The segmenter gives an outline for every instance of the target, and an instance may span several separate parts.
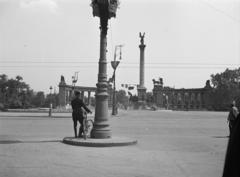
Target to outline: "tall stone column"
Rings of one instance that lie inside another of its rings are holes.
[[[174,92],[174,96],[173,94],[174,100],[174,109],[177,109],[178,102],[178,98],[177,93]]]
[[[81,98],[84,102],[84,91],[81,91]]]
[[[66,96],[65,101],[66,99],[66,104],[70,103],[69,102],[69,92],[66,88],[65,94]]]
[[[146,44],[145,46],[144,41],[145,33],[143,33],[143,36],[140,32],[139,35],[139,37],[142,39],[140,40],[141,44],[139,45],[140,51],[140,62],[139,79],[138,94],[138,98],[139,102],[145,102],[146,100],[146,89],[144,83],[145,85],[144,81],[145,71],[144,72],[145,68],[145,50]]]
[[[185,101],[185,93],[183,91],[181,94],[181,109],[184,109]]]
[[[190,107],[192,110],[193,106],[193,92],[190,92]]]
[[[200,96],[199,92],[196,93],[197,105],[197,109],[200,109]]]
[[[196,91],[194,94],[194,109],[198,109],[198,99]]]
[[[200,91],[199,96],[199,109],[202,109],[203,107],[202,93]]]

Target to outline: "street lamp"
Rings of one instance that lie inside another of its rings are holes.
[[[53,116],[52,115],[52,99],[51,101],[52,89],[53,89],[51,85],[49,89],[50,89],[50,96],[49,101],[50,99],[50,104],[49,107],[50,105],[49,110],[49,117]]]
[[[78,80],[78,73],[80,72],[75,72],[73,77],[72,75],[72,92],[71,96],[73,97],[74,96],[74,92],[76,83]]]
[[[163,94],[165,101],[165,107],[168,111],[169,105],[168,95],[167,95],[163,93]]]
[[[26,98],[26,96],[27,88],[24,88],[22,89],[23,93],[23,104],[22,102],[23,106],[24,111],[25,110]]]
[[[115,84],[116,72],[117,67],[119,64],[121,62],[116,60],[117,54],[117,50],[120,49],[120,56],[119,59],[121,60],[122,55],[121,54],[122,54],[121,49],[124,46],[122,45],[117,45],[116,47],[115,45],[114,60],[115,61],[111,61],[111,65],[114,71],[113,74],[113,85],[114,85],[113,89],[113,93],[112,108],[112,115],[117,115],[117,109],[118,109],[116,105],[116,82]]]
[[[98,79],[96,95],[96,102],[95,113],[94,124],[93,128],[91,132],[91,137],[94,138],[104,139],[107,138],[111,138],[111,131],[109,126],[108,115],[108,94],[107,89],[108,91],[107,74],[107,62],[106,58],[107,44],[107,38],[108,20],[113,17],[116,17],[116,12],[117,8],[119,5],[119,1],[117,0],[91,0],[91,4],[93,11],[93,16],[96,16],[100,18],[100,54],[98,72]]]

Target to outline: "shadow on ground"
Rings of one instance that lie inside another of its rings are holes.
[[[211,138],[229,138],[229,136],[214,136]]]
[[[0,144],[8,144],[23,143],[45,143],[58,142],[62,142],[62,140],[48,140],[34,141],[27,141],[13,140],[0,140]]]
[[[43,115],[36,115],[32,116],[28,115],[30,116],[24,115],[3,115],[5,116],[0,116],[1,119],[6,120],[9,118],[13,119],[22,120],[22,119],[27,120],[30,118],[39,118],[43,119],[41,118],[47,119],[62,118],[71,118],[71,116],[52,116],[50,117],[46,115],[47,116]]]

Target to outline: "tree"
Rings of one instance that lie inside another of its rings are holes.
[[[7,75],[3,74],[1,75],[0,76],[0,101],[1,99],[4,103],[7,88],[7,82],[8,78],[7,80]]]
[[[116,92],[116,97],[117,103],[119,103],[125,107],[126,109],[128,106],[128,98],[126,94],[126,91],[124,90],[120,90]]]
[[[7,80],[7,75],[3,74],[1,74],[0,77],[0,110],[5,110],[5,106],[6,98],[7,87],[6,85],[8,78]]]
[[[146,95],[146,101],[148,105],[152,105],[154,101],[153,98],[153,93],[151,92],[147,92]]]
[[[215,74],[214,76],[212,73],[211,78],[211,80],[213,87],[212,91],[210,93],[210,100],[211,104],[215,110],[227,110],[229,107],[230,103],[234,100],[236,100],[239,107],[240,99],[240,68],[232,70],[228,69],[227,68],[224,72]]]
[[[51,97],[48,94],[46,98],[45,97],[44,92],[40,91],[39,92],[35,92],[31,89],[30,89],[29,85],[24,82],[22,77],[18,75],[13,79],[13,78],[8,79],[7,75],[1,73],[0,78],[0,110],[6,110],[6,108],[23,108],[36,107],[40,107],[44,106],[49,107],[50,100],[52,102],[54,107],[59,104],[58,94],[52,94]]]
[[[7,82],[8,78],[7,75],[3,74],[1,74],[0,77],[0,85],[2,85],[2,84]]]
[[[44,102],[44,107],[49,107],[50,105],[51,102],[54,109],[58,104],[59,106],[59,94],[54,93],[52,94],[47,94]]]
[[[32,101],[31,103],[36,107],[40,107],[44,106],[45,102],[45,97],[44,92],[40,91],[38,92],[33,96]]]
[[[19,82],[23,80],[23,78],[21,76],[17,75],[16,78],[17,81]]]
[[[0,76],[0,101],[4,108],[19,108],[23,107],[24,101],[26,95],[24,94],[23,94],[25,90],[29,90],[29,86],[24,82],[22,80],[24,79],[20,76],[17,76],[16,79],[8,79],[7,75],[3,74],[1,75]]]

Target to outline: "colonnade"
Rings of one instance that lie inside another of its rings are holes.
[[[206,98],[208,93],[206,89],[202,88],[203,89],[171,89],[166,90],[162,88],[160,89],[154,89],[153,92],[153,96],[154,102],[157,106],[162,107],[164,107],[168,109],[204,109],[206,106]]]
[[[204,93],[200,90],[189,90],[185,91],[181,90],[177,91],[176,90],[172,92],[170,96],[170,93],[169,96],[166,94],[170,99],[169,101],[170,101],[169,103],[172,108],[181,109],[200,109],[204,108]]]
[[[73,90],[73,87],[70,85],[61,85],[60,83],[59,88],[59,98],[60,106],[67,106],[65,105],[70,104],[72,99],[73,99],[74,95],[74,91],[79,91],[81,96],[80,97],[83,101],[86,96],[87,100],[85,102],[85,104],[90,105],[91,103],[91,97],[93,92],[95,96],[96,88],[94,87],[89,87],[75,86]],[[84,94],[87,93],[87,95]]]
[[[75,91],[79,91],[80,93],[80,97],[83,101],[84,100],[85,92],[89,93],[87,95],[87,100],[86,104],[89,105],[91,104],[91,95],[93,91],[89,91],[88,89],[88,91],[82,90],[83,91],[76,89],[75,90]],[[73,90],[68,90],[68,88],[65,92],[67,93],[65,93],[66,97],[65,100],[66,104],[70,104],[71,101],[74,96]],[[95,95],[95,90],[94,93]]]

